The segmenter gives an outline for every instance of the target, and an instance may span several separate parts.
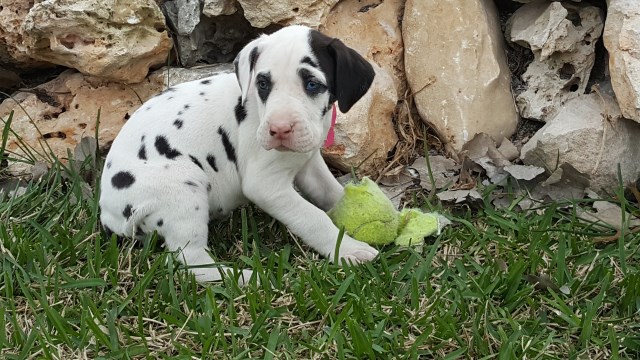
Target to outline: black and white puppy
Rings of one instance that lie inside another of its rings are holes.
[[[317,252],[333,260],[339,231],[325,213],[343,196],[343,189],[329,171],[320,153],[331,124],[331,109],[336,100],[341,112],[346,112],[367,92],[374,78],[373,67],[356,52],[338,40],[302,26],[291,26],[253,40],[240,52],[235,61],[236,73],[223,74],[174,86],[142,105],[126,123],[111,146],[102,175],[100,202],[102,223],[107,231],[128,237],[155,231],[163,237],[167,248],[176,252],[179,260],[190,267],[198,281],[217,281],[227,269],[216,266],[204,267],[214,262],[207,251],[208,219],[224,217],[237,207],[250,201],[284,224]],[[344,235],[337,258],[356,263],[373,260],[378,252],[370,246]],[[308,201],[295,190],[294,183],[313,202]],[[244,269],[243,278],[248,281],[251,271]]]

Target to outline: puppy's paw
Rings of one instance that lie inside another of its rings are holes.
[[[363,242],[358,241],[349,237],[345,236],[340,247],[338,255],[338,260],[341,264],[343,260],[349,263],[356,264],[372,261],[378,254],[378,250]],[[336,257],[332,253],[330,256],[331,262]]]
[[[235,274],[229,273],[229,276],[234,276],[234,278],[237,278],[238,285],[241,287],[245,286],[249,283],[252,276],[253,272],[252,270],[244,269]],[[260,281],[258,277],[256,277],[256,281],[259,286]]]
[[[195,276],[197,281],[202,283],[215,282],[222,281],[223,276],[221,272],[224,272],[224,276],[237,280],[239,286],[242,287],[248,284],[254,271],[247,269],[237,270],[227,267],[221,267],[219,268],[203,268],[191,269]]]

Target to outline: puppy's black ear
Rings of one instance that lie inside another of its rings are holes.
[[[375,76],[375,72],[370,63],[354,50],[348,47],[338,39],[331,38],[314,30],[310,30],[310,44],[313,51],[318,60],[321,70],[325,73],[330,91],[332,95],[332,101],[338,101],[339,110],[343,113],[348,112],[355,103],[367,92],[371,85]]]

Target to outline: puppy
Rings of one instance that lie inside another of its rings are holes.
[[[317,252],[330,259],[334,259],[339,231],[325,213],[343,196],[343,188],[331,174],[320,153],[331,124],[331,111],[336,101],[341,112],[346,112],[367,92],[374,78],[373,67],[356,52],[335,39],[303,26],[291,26],[253,40],[238,55],[234,62],[235,73],[221,74],[171,87],[145,103],[132,115],[112,144],[102,174],[100,199],[101,221],[106,231],[129,237],[155,231],[163,237],[168,250],[176,252],[178,259],[190,268],[198,281],[218,281],[229,269],[215,265],[207,250],[208,220],[227,216],[237,206],[252,202],[281,222]],[[373,260],[378,253],[373,247],[345,235],[338,249],[337,258],[356,263]],[[244,269],[240,282],[250,279],[251,271]],[[296,185],[306,197],[295,190]]]

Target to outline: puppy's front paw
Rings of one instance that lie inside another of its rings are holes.
[[[372,261],[378,254],[378,250],[363,242],[344,236],[339,250],[338,257],[339,262],[345,261],[349,263],[355,264]],[[331,253],[330,260],[334,261],[335,255]]]

